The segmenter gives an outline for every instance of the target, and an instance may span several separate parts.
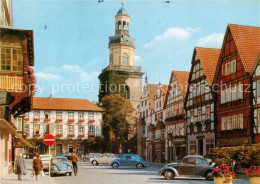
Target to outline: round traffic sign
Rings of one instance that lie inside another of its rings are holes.
[[[51,134],[47,134],[46,136],[45,134],[43,141],[46,146],[52,146],[55,142],[55,137]]]

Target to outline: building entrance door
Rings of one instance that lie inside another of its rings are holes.
[[[203,139],[199,140],[198,141],[198,153],[199,155],[203,155],[203,147],[204,147],[203,143]]]
[[[62,146],[63,145],[59,144],[57,145],[56,146],[56,156],[61,154],[62,152]]]

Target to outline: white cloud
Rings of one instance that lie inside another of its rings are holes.
[[[40,73],[36,73],[35,75],[37,79],[50,80],[58,80],[62,78],[61,76],[56,74],[48,73],[38,72]]]
[[[81,67],[78,65],[63,65],[63,67],[62,65],[60,69],[63,70],[75,72],[78,71],[82,71]]]
[[[137,61],[142,60],[140,59],[144,59],[144,56],[134,56],[134,60]]]
[[[81,75],[81,81],[86,82],[92,82],[98,79],[99,72],[97,71],[95,71],[91,73],[87,73],[85,72],[81,73],[80,77]]]
[[[152,41],[145,44],[144,47],[150,47],[158,43],[159,42],[175,38],[180,39],[185,39],[189,37],[190,36],[190,32],[192,32],[196,31],[196,32],[200,30],[199,28],[190,28],[190,27],[185,29],[176,27],[175,27],[167,29],[163,34],[162,34],[155,36],[152,40]]]
[[[198,46],[207,47],[215,47],[220,48],[222,44],[224,36],[224,34],[222,33],[215,33],[211,34],[207,36],[203,37],[199,39],[196,45]]]

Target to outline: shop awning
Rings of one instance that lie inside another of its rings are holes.
[[[0,119],[0,129],[3,129],[6,133],[13,134],[18,138],[21,142],[22,143],[30,148],[34,148],[36,146],[34,146],[20,135],[10,123],[4,119]]]

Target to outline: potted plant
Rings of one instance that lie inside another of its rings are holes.
[[[221,165],[213,170],[212,173],[214,177],[214,183],[217,184],[232,184],[234,179],[236,178],[236,173],[234,173],[230,171],[230,167],[228,165],[224,164]]]
[[[260,182],[260,169],[259,165],[257,168],[256,166],[254,167],[255,166],[248,168],[250,169],[245,169],[246,173],[246,174],[249,178],[250,180],[250,184],[259,184]]]
[[[56,119],[56,122],[62,122],[62,119]]]
[[[84,119],[80,119],[79,122],[79,123],[83,123],[85,120]]]
[[[73,123],[74,121],[74,119],[68,119],[69,124],[70,123]]]

